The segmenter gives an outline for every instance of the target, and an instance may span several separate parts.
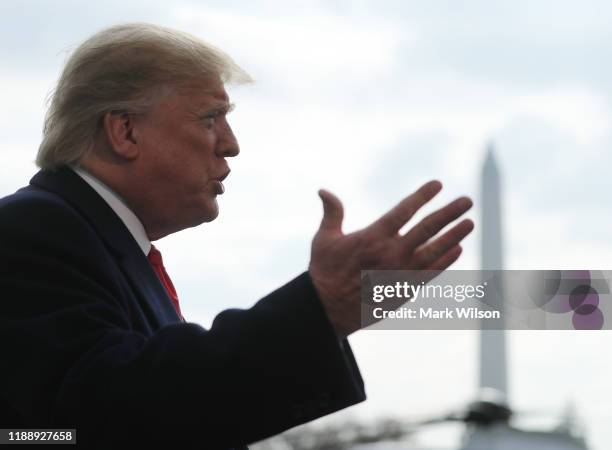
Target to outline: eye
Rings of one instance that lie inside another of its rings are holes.
[[[212,129],[216,124],[218,120],[223,118],[234,109],[234,104],[228,104],[228,105],[209,112],[202,116],[200,120],[202,121],[206,129]]]
[[[215,124],[218,118],[221,114],[221,112],[217,111],[216,111],[204,116],[203,120],[205,127],[209,129],[213,127]]]

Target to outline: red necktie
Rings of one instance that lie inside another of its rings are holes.
[[[177,294],[173,284],[163,265],[162,255],[152,244],[148,255],[148,259],[151,264],[153,269],[157,275],[168,294],[177,313],[183,322],[184,320],[180,308]]]

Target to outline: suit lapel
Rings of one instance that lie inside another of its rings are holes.
[[[151,267],[145,255],[123,222],[106,202],[85,181],[69,168],[65,167],[55,171],[41,170],[29,181],[32,186],[56,193],[74,207],[92,226],[108,247],[136,292],[142,308],[155,328],[171,323],[181,322],[164,287]]]

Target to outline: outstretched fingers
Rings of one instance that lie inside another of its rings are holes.
[[[430,270],[441,271],[446,269],[458,259],[462,252],[462,247],[458,244],[451,248],[439,258],[427,267],[426,270]]]
[[[474,223],[469,219],[465,219],[456,225],[441,236],[432,241],[425,244],[418,248],[412,255],[410,259],[413,266],[418,269],[424,269],[438,263],[440,259],[443,259],[447,253],[457,246],[474,228]]]
[[[434,180],[425,184],[412,194],[405,198],[389,211],[372,224],[371,227],[379,229],[384,235],[391,235],[398,232],[404,225],[419,209],[433,198],[441,189],[442,185],[439,181]]]
[[[460,197],[442,208],[428,215],[415,226],[406,233],[402,239],[405,247],[409,249],[413,249],[419,246],[435,236],[442,229],[447,225],[462,215],[472,207],[472,201],[467,197]]]

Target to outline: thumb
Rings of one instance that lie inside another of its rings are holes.
[[[320,229],[323,229],[335,231],[341,231],[343,219],[343,206],[339,198],[330,192],[322,189],[317,192],[323,203],[323,217],[320,225]]]

